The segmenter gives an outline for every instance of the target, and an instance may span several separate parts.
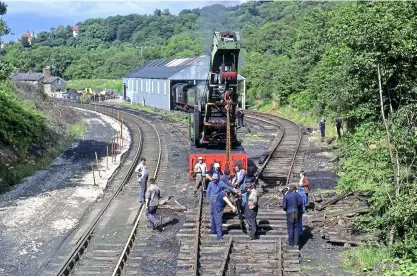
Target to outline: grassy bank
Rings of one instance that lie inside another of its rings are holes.
[[[119,91],[120,93],[122,90],[122,80],[120,79],[80,79],[76,80],[72,80],[68,81],[67,86],[68,88],[72,89],[89,88],[110,89],[115,89]]]
[[[299,110],[296,108],[289,105],[283,106],[279,106],[271,102],[263,102],[251,106],[259,111],[280,116],[293,121],[304,126],[312,128],[318,129],[321,118],[315,116],[311,113]],[[337,133],[334,122],[335,118],[326,118],[326,137],[337,137]],[[316,137],[319,138],[320,136],[319,132]]]
[[[86,125],[84,121],[79,121],[69,127],[68,136],[62,136],[57,140],[55,145],[49,148],[45,149],[45,153],[41,156],[37,157],[26,155],[21,156],[19,159],[9,164],[0,164],[0,176],[3,176],[0,180],[0,194],[9,191],[13,186],[23,182],[25,178],[34,174],[38,170],[48,167],[58,156],[62,154],[65,149],[71,146],[73,142],[81,138],[86,133]]]
[[[395,257],[394,252],[395,251],[388,246],[382,245],[378,246],[363,245],[343,253],[345,260],[344,268],[353,275],[364,275],[373,276],[377,275],[390,276],[417,276],[417,263],[415,263],[410,259]]]

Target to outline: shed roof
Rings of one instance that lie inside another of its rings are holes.
[[[15,73],[17,74],[13,74],[11,77],[13,81],[37,81],[43,78],[43,73]]]
[[[182,80],[207,80],[210,66],[210,57],[206,55],[196,57],[181,58],[171,59],[165,59],[153,60],[142,66],[125,76],[125,78],[140,78],[159,79]],[[240,75],[238,75],[238,80],[243,80],[244,78]]]
[[[50,84],[59,79],[64,82],[66,83],[66,81],[59,77],[55,76],[52,77],[46,80],[43,81],[45,82],[43,83]]]

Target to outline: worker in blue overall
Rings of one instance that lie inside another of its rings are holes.
[[[221,240],[223,235],[222,230],[222,219],[224,211],[225,205],[226,204],[230,207],[231,207],[233,212],[236,212],[236,209],[228,198],[228,194],[227,189],[225,189],[220,191],[217,195],[213,204],[213,221],[211,225],[211,234],[217,234],[217,240]]]
[[[296,186],[290,186],[287,193],[284,197],[282,205],[283,208],[286,212],[287,218],[288,240],[288,245],[292,247],[298,246],[299,241],[298,226],[299,220],[298,222],[299,210],[301,209],[303,201],[301,196],[296,192]]]
[[[213,216],[214,218],[213,210],[214,202],[215,202],[220,191],[224,190],[225,189],[231,192],[239,193],[239,191],[227,185],[223,182],[219,180],[219,175],[217,174],[213,174],[212,179],[212,181],[208,184],[207,193],[206,195],[209,203],[210,221],[211,224],[215,223],[214,222]]]
[[[323,142],[325,135],[325,127],[326,121],[323,117],[320,121],[319,126],[321,134],[321,139]]]

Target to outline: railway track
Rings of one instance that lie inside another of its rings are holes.
[[[59,271],[57,275],[79,275],[83,276],[90,275],[120,275],[123,269],[136,237],[137,230],[145,225],[147,220],[143,220],[144,206],[138,202],[138,186],[136,178],[133,173],[140,157],[146,157],[149,174],[149,178],[153,177],[157,179],[157,184],[163,180],[158,176],[164,176],[166,172],[158,170],[163,166],[161,159],[166,163],[166,150],[164,151],[163,142],[156,127],[146,119],[126,112],[118,111],[123,115],[124,121],[131,131],[132,137],[132,147],[124,161],[132,161],[124,165],[129,167],[117,186],[108,188],[107,193],[111,195],[109,199],[99,212],[77,244],[74,251],[69,256]],[[81,107],[115,117],[116,113],[115,109],[97,105],[84,105]]]
[[[255,177],[261,186],[256,189],[262,193],[257,219],[257,231],[259,239],[250,241],[248,236],[242,231],[239,218],[227,207],[223,216],[223,240],[218,241],[215,235],[209,233],[209,215],[208,206],[200,191],[197,215],[192,211],[186,213],[187,219],[177,237],[181,245],[181,248],[177,263],[177,275],[279,275],[296,275],[299,270],[299,252],[298,248],[287,247],[286,213],[278,206],[265,206],[263,198],[275,193],[268,188],[279,186],[277,182],[282,185],[290,183],[302,137],[300,127],[288,120],[273,116],[247,111],[246,117],[264,125],[271,129],[280,129],[279,135],[274,139],[263,163],[256,172]]]

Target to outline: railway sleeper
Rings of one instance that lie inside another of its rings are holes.
[[[270,273],[274,272],[277,268],[277,264],[275,263],[278,261],[271,261],[268,263],[255,263],[251,264],[243,263],[232,263],[234,264],[236,268],[245,269],[248,271],[250,271],[252,270],[256,272],[259,271],[270,272]]]
[[[189,260],[178,260],[177,263],[177,268],[178,266],[185,267],[191,267],[195,264],[194,263],[192,260],[188,259]]]
[[[79,276],[110,276],[112,275],[112,271],[104,272],[100,271],[96,271],[91,270],[87,271],[75,271],[70,275]]]
[[[289,265],[291,266],[284,267],[284,270],[282,271],[289,272],[299,272],[301,270],[301,266],[299,265]]]

